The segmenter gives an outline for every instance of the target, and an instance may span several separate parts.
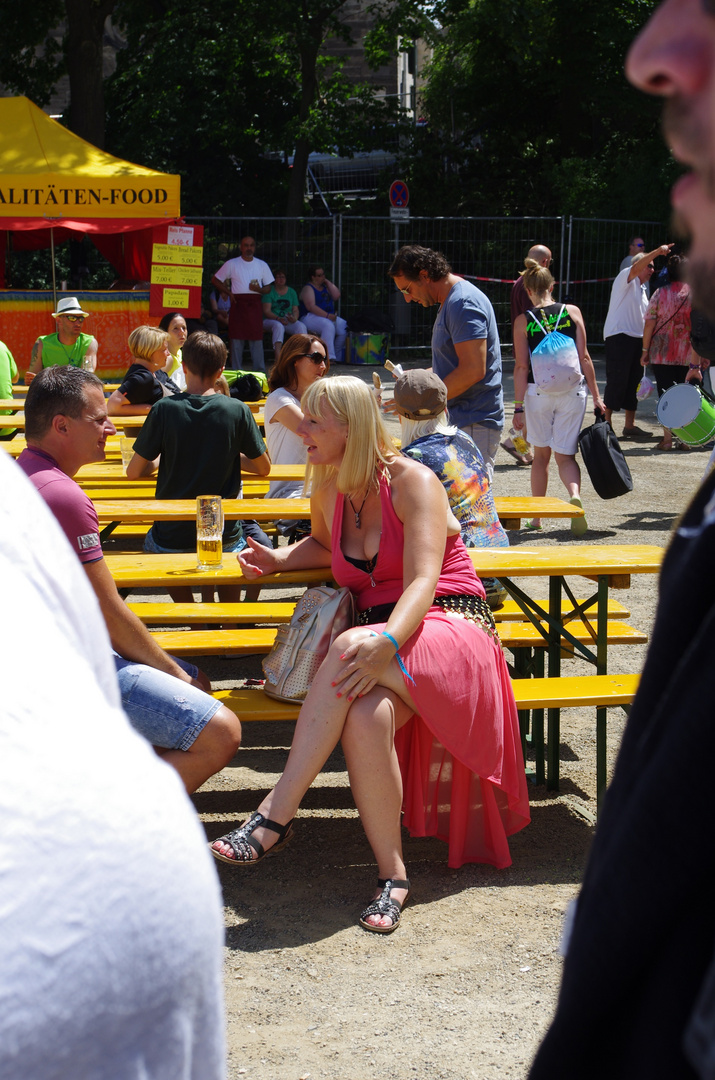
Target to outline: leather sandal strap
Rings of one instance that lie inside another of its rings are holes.
[[[371,915],[388,916],[392,921],[394,925],[399,922],[402,906],[398,901],[389,900],[385,901],[380,898],[369,905],[361,914],[361,919],[365,920]]]
[[[261,858],[265,853],[264,847],[253,835],[254,831],[260,827],[266,828],[278,834],[279,842],[283,839],[291,826],[292,820],[284,826],[264,817],[260,812],[254,812],[248,820],[240,827],[221,838],[222,842],[227,843],[232,849],[237,860],[245,862],[258,860],[252,860],[251,849]]]
[[[381,879],[378,878],[377,885],[383,890],[389,881],[391,884],[391,888],[410,889],[410,882],[406,879],[393,879],[395,878]]]

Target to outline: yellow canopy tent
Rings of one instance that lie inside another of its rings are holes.
[[[6,232],[0,250],[0,287],[5,285],[5,255],[11,234],[14,249],[54,247],[53,243],[87,233],[110,260],[122,278],[147,278],[152,227],[180,217],[180,176],[166,174],[116,158],[86,142],[46,115],[26,97],[0,98],[0,231]]]

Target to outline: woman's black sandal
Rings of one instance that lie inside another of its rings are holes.
[[[286,846],[293,837],[292,820],[283,826],[267,818],[259,812],[255,812],[243,825],[209,844],[212,853],[216,859],[234,865],[255,865],[263,859],[276,853]],[[260,827],[266,828],[278,834],[279,840],[266,852],[261,843],[252,836],[253,832]],[[216,850],[213,846],[218,841],[230,846],[234,853],[234,857],[229,857]],[[257,858],[252,858],[252,852],[257,854]]]
[[[360,925],[368,931],[385,934],[393,932],[399,925],[403,908],[407,902],[408,897],[401,903],[390,898],[391,889],[410,889],[410,882],[406,879],[389,879],[378,879],[378,885],[382,890],[381,895],[364,910],[360,917]],[[385,916],[393,920],[390,926],[375,925],[367,922],[367,918],[374,915]]]

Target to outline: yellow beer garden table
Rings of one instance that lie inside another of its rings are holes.
[[[548,643],[549,676],[559,675],[561,651],[565,645],[577,655],[595,665],[598,675],[607,673],[608,588],[628,588],[632,574],[655,574],[659,570],[663,554],[663,548],[649,545],[595,545],[570,543],[565,545],[529,546],[495,549],[470,549],[469,553],[479,577],[496,577],[502,582],[532,624],[540,630]],[[157,554],[132,552],[105,555],[106,562],[119,588],[164,587],[168,584],[185,586],[255,584],[245,579],[235,556],[227,556],[220,570],[198,571],[195,553]],[[309,500],[224,500],[224,508],[227,518],[267,520],[290,510],[295,518],[308,516]],[[546,576],[549,580],[548,608],[544,609],[511,579]],[[312,570],[266,576],[260,579],[262,585],[314,581],[323,573]],[[597,583],[595,594],[579,603],[565,578],[574,576],[592,579]],[[166,502],[166,520],[185,520],[195,514],[193,500],[187,500],[183,506]],[[156,518],[157,502],[149,500],[130,512],[133,520],[150,521]],[[588,628],[592,643],[591,648],[569,633],[568,622],[579,618]],[[113,513],[122,513],[124,504],[96,503],[101,521],[113,520]],[[574,605],[566,614],[562,613],[562,594]]]
[[[120,417],[120,416],[109,417],[119,433],[124,431],[129,437],[144,425],[147,413],[142,415]],[[11,415],[12,423],[3,425],[14,427],[21,431],[25,431],[25,416],[21,413]],[[264,421],[264,412],[254,412],[254,418],[258,426],[262,428]],[[19,409],[24,408],[24,402],[14,402],[10,405],[0,405],[0,408],[11,408],[16,405]]]
[[[155,492],[155,477],[149,477],[134,481],[126,479],[120,458],[118,441],[107,440],[107,461],[83,465],[74,478],[92,500],[132,501],[138,499],[150,499]],[[495,506],[501,522],[505,529],[518,530],[523,519],[534,517],[553,519],[570,519],[584,515],[583,510],[561,499],[549,497],[517,496],[496,496]],[[260,489],[262,484],[267,485],[272,480],[303,480],[306,468],[301,465],[272,465],[269,477],[258,477],[256,473],[243,472],[242,477],[249,488]],[[16,438],[11,441],[0,444],[11,456],[19,456],[26,444],[24,439]],[[129,518],[121,517],[116,523],[129,523]],[[158,511],[150,520],[157,520],[164,511]],[[275,520],[275,514],[263,520]],[[279,516],[290,517],[294,515],[287,514]]]
[[[109,487],[100,481],[96,486],[88,482],[81,482],[82,489],[94,502],[101,523],[105,526],[160,520],[189,520],[195,516],[196,508],[194,500],[157,500],[153,498],[154,490],[152,479],[127,481],[125,486]],[[501,522],[507,529],[518,529],[522,518],[538,516],[543,518],[568,519],[583,515],[583,511],[562,500],[548,497],[518,496],[503,496],[495,498],[495,506]],[[224,500],[224,515],[230,518],[239,518],[266,522],[283,518],[298,520],[311,517],[309,499],[277,499],[245,498],[237,500]],[[266,478],[259,478],[254,474],[244,473],[243,478],[252,489],[248,494],[258,494],[262,480],[266,485],[270,479],[280,479],[280,465]],[[260,508],[256,514],[242,511],[249,505]]]
[[[628,588],[632,574],[657,574],[661,564],[664,549],[650,545],[608,545],[569,544],[498,549],[471,549],[469,554],[480,577],[497,577],[545,640],[549,677],[560,677],[562,648],[595,666],[597,675],[607,674],[609,588]],[[195,553],[169,555],[132,553],[105,555],[107,565],[119,588],[155,587],[165,589],[170,585],[195,587],[256,584],[244,578],[236,556],[227,556],[220,570],[198,571]],[[547,788],[559,789],[560,708],[547,708]],[[261,585],[316,584],[321,572],[303,570],[264,576]],[[512,579],[545,576],[550,583],[547,610],[531,597]],[[597,773],[605,777],[606,759],[606,711],[604,707],[597,710]],[[567,577],[582,577],[596,581],[596,590],[591,597],[579,603],[567,581]],[[592,643],[589,647],[569,632],[568,624],[576,617],[587,627]],[[526,669],[515,672],[520,677],[543,674],[543,670]],[[562,610],[562,598],[565,594],[573,607],[566,614]],[[325,570],[325,579],[330,579],[330,571]]]

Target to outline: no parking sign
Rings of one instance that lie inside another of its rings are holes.
[[[389,191],[389,197],[391,206],[397,208],[407,208],[409,201],[409,190],[406,183],[401,180],[396,180],[392,182]]]
[[[408,208],[409,198],[409,190],[406,183],[401,180],[396,180],[392,182],[389,190],[390,208],[390,219],[395,222],[404,221],[409,221],[410,216],[410,212]]]

